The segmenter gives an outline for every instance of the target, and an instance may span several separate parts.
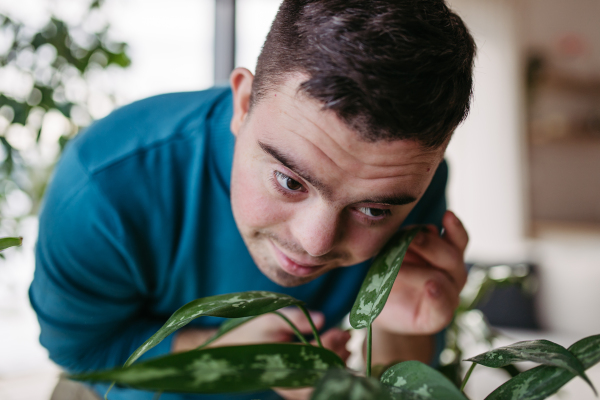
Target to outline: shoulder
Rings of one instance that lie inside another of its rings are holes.
[[[201,135],[218,104],[228,101],[231,93],[229,88],[221,87],[202,91],[164,94],[137,101],[116,110],[106,117],[95,122],[70,143],[65,152],[65,157],[76,155],[83,167],[91,174],[139,152],[167,143]]]

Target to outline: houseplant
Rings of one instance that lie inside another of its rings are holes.
[[[543,399],[551,395],[575,376],[580,376],[596,391],[584,371],[600,361],[600,335],[584,338],[567,349],[557,344],[543,340],[520,342],[484,353],[466,360],[473,363],[462,382],[460,389],[435,369],[416,361],[405,361],[389,367],[378,380],[371,377],[371,325],[384,306],[409,245],[420,228],[416,227],[396,234],[375,259],[364,281],[350,315],[350,322],[353,328],[367,328],[366,365],[365,376],[346,369],[343,361],[334,353],[322,347],[318,333],[302,302],[286,295],[261,291],[227,294],[194,300],[177,310],[158,332],[150,338],[132,354],[123,367],[71,376],[75,380],[112,382],[134,388],[159,392],[219,393],[257,391],[274,387],[291,388],[314,386],[313,399],[430,399],[467,400],[462,390],[476,364],[500,369],[518,361],[533,361],[541,365],[517,375],[492,392],[485,400],[512,399]],[[206,348],[207,344],[258,315],[273,312],[288,306],[298,306],[312,324],[317,346],[311,345],[298,333],[302,344],[282,343]],[[135,363],[139,357],[172,333],[200,316],[213,316],[229,318],[220,328],[213,338],[198,349]]]

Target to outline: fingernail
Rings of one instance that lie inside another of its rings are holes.
[[[424,243],[425,239],[425,233],[423,232],[418,232],[413,240],[414,243],[418,245],[422,245]]]
[[[441,288],[439,284],[437,282],[433,281],[428,281],[427,284],[427,290],[430,296],[434,298],[439,298],[441,295]]]
[[[460,225],[461,223],[461,222],[454,213],[450,214],[452,215],[452,223],[454,223],[456,225]]]
[[[310,311],[309,314],[313,320],[314,323],[317,324],[322,323],[320,322],[324,321],[324,317],[323,313],[320,312]]]

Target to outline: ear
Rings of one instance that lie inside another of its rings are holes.
[[[230,83],[233,94],[233,101],[234,111],[230,127],[233,134],[237,136],[244,120],[247,116],[249,111],[251,93],[254,76],[249,70],[239,67],[232,72],[230,76]]]

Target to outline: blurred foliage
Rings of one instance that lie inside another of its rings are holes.
[[[20,219],[37,212],[50,172],[66,142],[92,121],[94,115],[99,116],[92,108],[98,108],[99,97],[104,114],[115,106],[115,96],[109,89],[100,90],[89,83],[104,71],[114,66],[127,67],[130,63],[126,44],[112,40],[109,35],[110,24],[97,17],[102,14],[102,1],[97,0],[90,3],[86,13],[77,25],[70,25],[53,15],[41,29],[36,29],[0,13],[0,232],[13,235]]]
[[[462,368],[461,362],[465,348],[475,345],[491,350],[495,345],[495,340],[503,336],[492,327],[483,313],[477,308],[487,302],[494,290],[505,287],[512,286],[517,287],[525,295],[532,296],[537,292],[538,286],[537,279],[528,264],[517,264],[515,265],[496,265],[492,266],[478,265],[473,265],[469,271],[467,282],[460,295],[460,302],[452,322],[446,330],[446,345],[440,356],[440,366],[439,370],[459,387],[465,372]],[[502,367],[512,378],[521,372],[513,365]]]

